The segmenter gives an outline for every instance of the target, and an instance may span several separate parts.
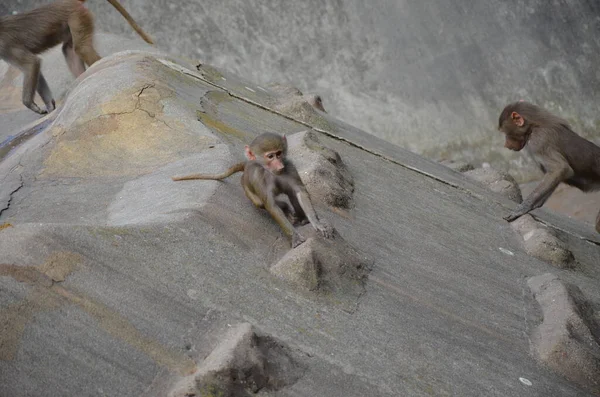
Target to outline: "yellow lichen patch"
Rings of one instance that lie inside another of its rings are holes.
[[[182,158],[186,154],[203,150],[213,141],[211,138],[194,135],[168,120],[163,119],[162,105],[159,92],[151,86],[137,90],[138,94],[125,93],[102,105],[102,115],[66,128],[66,132],[56,136],[56,143],[44,163],[45,167],[39,177],[68,177],[133,176],[149,173],[159,167]],[[79,120],[86,120],[85,115]]]
[[[56,252],[51,254],[44,264],[39,267],[39,271],[47,276],[55,282],[61,282],[65,280],[67,276],[77,269],[77,268],[82,262],[83,258],[78,254],[66,251]]]
[[[0,309],[0,361],[4,361],[13,360],[17,354],[22,336],[26,326],[34,317],[38,313],[55,309],[61,306],[64,300],[44,288],[35,288],[34,291],[23,300]]]
[[[0,231],[1,231],[7,228],[12,227],[13,227],[13,225],[9,223],[2,223],[4,224],[0,224]]]
[[[127,343],[150,357],[158,364],[184,375],[194,372],[197,366],[193,360],[181,353],[173,351],[163,346],[154,340],[146,336],[139,331],[125,318],[118,313],[101,303],[91,299],[82,294],[77,293],[56,285],[53,289],[57,294],[65,298],[70,302],[75,304],[94,318],[98,323],[100,327],[114,337]]]
[[[207,127],[213,131],[220,133],[224,135],[232,135],[240,139],[245,139],[246,135],[245,133],[241,131],[229,126],[221,121],[216,119],[212,117],[206,113],[199,111],[197,111],[198,120],[200,121]]]
[[[5,276],[10,277],[19,282],[26,283],[32,285],[38,285],[48,287],[52,286],[52,280],[42,273],[34,266],[23,266],[8,264],[0,264],[0,276]]]
[[[207,99],[209,99],[212,104],[216,105],[225,104],[223,103],[233,102],[235,98],[227,92],[225,91],[217,90],[213,90],[215,91],[210,91],[205,95]]]

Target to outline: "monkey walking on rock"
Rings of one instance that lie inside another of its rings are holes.
[[[241,162],[231,167],[225,173],[213,175],[197,174],[171,178],[175,181],[198,179],[207,180],[221,180],[237,172],[243,171],[241,182],[246,195],[256,207],[266,209],[280,226],[284,232],[291,240],[292,249],[305,242],[305,238],[297,232],[286,215],[290,215],[299,219],[307,219],[315,230],[328,239],[333,236],[333,228],[328,224],[320,221],[312,205],[305,187],[300,178],[296,169],[291,161],[286,158],[287,152],[287,138],[271,133],[264,133],[255,138],[250,145],[245,147],[245,154],[249,161]],[[277,198],[281,194],[286,194],[291,204],[291,209],[288,202]]]
[[[73,75],[77,77],[85,71],[85,65],[90,66],[101,58],[96,51],[92,43],[94,28],[94,23],[92,14],[83,4],[85,0],[60,0],[21,14],[0,17],[0,58],[21,70],[24,74],[22,100],[23,104],[34,112],[41,114],[49,113],[55,109],[55,102],[49,87],[41,71],[41,60],[36,56],[62,42],[62,51],[68,66]],[[121,13],[138,34],[147,42],[153,44],[152,40],[137,24],[123,7],[115,0],[106,0],[111,4]],[[34,95],[37,90],[47,108],[43,111],[34,101]]]
[[[538,164],[545,175],[541,182],[534,190],[512,213],[504,218],[510,222],[536,208],[540,208],[562,181],[585,192],[600,190],[600,147],[581,137],[573,131],[566,121],[537,106],[524,101],[520,101],[506,106],[499,117],[499,130],[505,134],[505,147],[514,151],[527,150]],[[596,229],[600,234],[600,211],[596,219]]]

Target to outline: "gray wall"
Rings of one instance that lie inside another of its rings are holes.
[[[489,0],[481,1],[437,0],[381,0],[370,2],[359,0],[200,0],[196,1],[122,0],[122,4],[155,39],[161,49],[218,66],[260,83],[289,82],[303,90],[321,93],[327,110],[338,117],[369,132],[434,159],[461,159],[505,164],[507,158],[516,166],[522,158],[502,148],[502,140],[496,130],[498,113],[507,102],[524,98],[554,110],[574,124],[575,130],[587,137],[600,137],[598,108],[600,35],[600,3],[596,0]],[[91,0],[86,3],[95,13],[98,29],[134,38],[134,33],[119,14],[104,0]],[[4,0],[6,10],[27,8],[47,1],[33,0],[24,1]]]

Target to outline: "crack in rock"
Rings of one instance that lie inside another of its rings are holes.
[[[13,199],[13,195],[23,187],[24,185],[22,177],[20,177],[20,182],[17,188],[12,191],[9,193],[9,197],[6,203],[6,206],[2,208],[0,208],[0,217],[4,211],[8,210],[10,206]]]

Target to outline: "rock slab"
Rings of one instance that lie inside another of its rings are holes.
[[[534,277],[528,279],[528,285],[542,309],[544,321],[535,329],[532,339],[533,350],[537,359],[552,370],[600,396],[600,329],[594,319],[591,307],[586,301],[580,289],[576,286],[563,283],[557,276],[549,273]]]

